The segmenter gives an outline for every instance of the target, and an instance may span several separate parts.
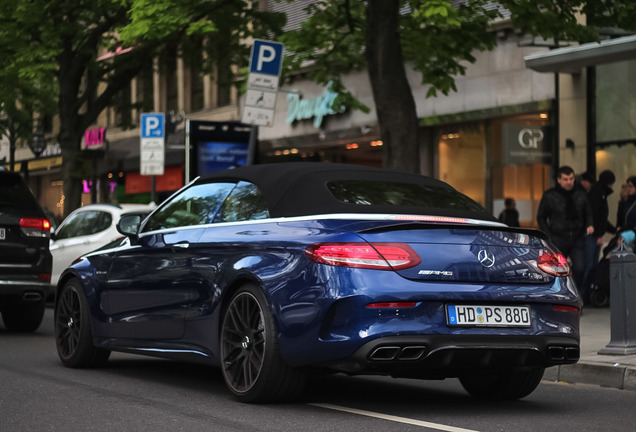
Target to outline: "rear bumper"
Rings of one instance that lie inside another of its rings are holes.
[[[47,282],[42,282],[22,280],[10,280],[0,280],[0,302],[9,298],[13,301],[36,302],[43,301],[49,294],[52,286]]]
[[[511,368],[515,369],[534,368],[577,363],[580,355],[579,341],[571,337],[541,336],[515,336],[461,335],[423,335],[419,336],[396,336],[379,338],[364,344],[348,361],[331,366],[336,369],[350,373],[372,373],[403,377],[438,379],[459,376],[468,370],[481,370]]]

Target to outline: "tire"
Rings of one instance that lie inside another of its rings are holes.
[[[281,358],[273,319],[261,290],[250,284],[239,288],[232,296],[223,313],[220,343],[223,376],[227,386],[234,396],[242,402],[257,403],[275,402],[292,399],[302,391],[306,382],[306,377],[302,370],[288,367]]]
[[[20,303],[12,305],[7,309],[2,312],[2,316],[5,327],[8,331],[17,332],[34,332],[39,328],[42,322],[45,310],[45,301],[37,301],[39,302],[27,303]]]
[[[110,351],[98,348],[93,345],[90,318],[89,307],[80,284],[77,280],[70,280],[63,287],[59,293],[55,306],[54,319],[56,345],[59,358],[65,366],[73,368],[96,367],[104,364],[110,356]]]
[[[590,294],[590,303],[592,306],[600,308],[609,306],[610,301],[609,292],[605,291],[601,289],[593,289]]]
[[[543,376],[545,368],[534,368],[520,371],[510,370],[498,372],[475,372],[460,377],[460,381],[465,390],[473,397],[478,398],[492,400],[515,400],[523,398],[533,392],[539,384]]]

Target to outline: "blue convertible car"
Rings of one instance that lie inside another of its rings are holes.
[[[291,398],[301,391],[308,375],[322,369],[350,374],[376,374],[423,379],[458,377],[464,388],[473,396],[495,399],[519,399],[531,393],[538,385],[547,366],[575,363],[579,357],[579,324],[581,300],[570,277],[568,263],[540,231],[510,228],[496,221],[484,208],[443,182],[426,177],[368,167],[317,163],[288,163],[244,167],[217,173],[189,183],[142,221],[139,215],[124,216],[117,227],[128,240],[86,255],[74,262],[61,276],[56,292],[55,330],[58,353],[64,365],[75,368],[102,365],[114,351],[190,360],[219,366],[229,389],[242,402],[268,402]]]

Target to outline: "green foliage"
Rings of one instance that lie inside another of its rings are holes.
[[[454,76],[465,73],[467,62],[474,62],[473,50],[491,49],[495,43],[494,36],[488,30],[488,23],[500,13],[496,10],[487,12],[482,8],[488,1],[475,0],[461,5],[458,9],[446,0],[412,0],[404,2],[400,23],[400,32],[404,59],[412,62],[415,69],[422,73],[422,83],[431,85],[429,96],[435,95],[438,90],[446,94],[455,89]],[[337,84],[343,101],[351,108],[363,107],[342,85],[341,76],[349,72],[366,69],[365,48],[365,32],[375,30],[366,28],[366,6],[364,2],[349,0],[323,0],[308,6],[306,10],[311,16],[301,24],[301,29],[285,33],[281,38],[287,50],[295,54],[285,59],[287,74],[303,70],[318,83],[324,85],[331,81]]]
[[[502,0],[500,3],[511,12],[514,25],[521,30],[546,39],[553,39],[560,42],[565,41],[574,41],[582,43],[598,41],[602,32],[610,28],[626,30],[636,30],[636,3],[632,0],[547,0],[539,2],[534,2],[527,0]]]
[[[96,122],[99,115],[107,106],[114,106],[122,113],[132,109],[126,97],[132,79],[153,64],[153,59],[167,52],[172,56],[180,52],[190,57],[186,60],[203,72],[213,68],[218,71],[219,83],[229,89],[234,83],[233,65],[246,65],[251,37],[276,37],[286,19],[280,14],[267,14],[259,10],[260,3],[249,0],[14,0],[0,2],[0,98],[1,110],[10,115],[16,123],[23,123],[27,134],[31,130],[33,113],[58,114],[60,123],[58,138],[64,158],[64,188],[66,213],[80,205],[80,191],[77,180],[83,168],[79,145],[84,131]],[[132,48],[115,55],[122,48]],[[106,53],[114,54],[107,58],[101,57]]]
[[[313,80],[326,87],[329,82],[333,82],[333,90],[340,94],[334,103],[343,104],[349,108],[358,108],[368,113],[369,109],[346,90],[341,80],[342,76],[353,70],[363,70],[366,66],[366,61],[364,56],[365,34],[366,29],[365,16],[366,7],[364,2],[344,0],[322,0],[307,6],[307,12],[312,15],[302,23],[300,30],[287,32],[279,39],[285,44],[285,48],[294,55],[285,57],[284,66],[287,73],[303,70],[309,65],[307,72]]]
[[[36,5],[28,3],[1,2],[0,7],[0,55],[2,59],[0,66],[0,110],[12,121],[18,137],[26,139],[31,135],[33,124],[33,113],[38,112],[46,114],[55,112],[56,107],[53,95],[57,89],[57,84],[53,77],[55,66],[49,59],[56,51],[51,49],[51,44],[34,44],[29,41],[28,33],[43,33],[44,24],[35,18]],[[9,121],[5,121],[0,124],[0,134],[6,134]]]
[[[485,10],[484,6],[490,2],[477,0],[460,4],[459,7],[454,7],[446,0],[413,0],[408,3],[412,12],[401,16],[401,27],[400,31],[403,54],[406,60],[413,62],[413,68],[422,74],[422,84],[430,84],[427,96],[435,96],[439,90],[446,95],[451,91],[456,91],[455,77],[464,74],[468,64],[475,62],[474,51],[491,50],[495,45],[494,33],[488,31],[489,23],[500,16],[499,10]]]
[[[492,50],[496,44],[492,23],[501,16],[500,9],[493,9],[491,0],[474,0],[458,2],[446,0],[402,0],[399,30],[404,58],[421,74],[423,84],[430,85],[427,96],[431,97],[440,92],[447,94],[456,90],[455,78],[465,73],[467,66],[475,61],[474,51]],[[286,73],[304,72],[317,83],[325,85],[330,81],[338,83],[347,102],[355,104],[355,100],[342,85],[341,76],[352,71],[365,69],[365,31],[376,31],[366,27],[366,3],[353,0],[321,0],[305,8],[310,15],[299,30],[285,33],[280,39],[293,55],[285,59]],[[624,29],[636,29],[636,0],[548,0],[538,2],[534,0],[502,0],[497,3],[512,13],[511,21],[516,28],[547,39],[587,42],[599,39],[599,27],[618,27]],[[581,13],[587,15],[587,20],[593,27],[580,22]]]
[[[179,45],[189,62],[202,71],[222,70],[229,87],[234,80],[232,65],[246,65],[249,54],[249,41],[251,37],[265,37],[279,34],[285,21],[284,15],[265,13],[258,10],[258,2],[238,0],[16,0],[1,2],[0,7],[0,53],[3,60],[0,64],[0,107],[14,119],[30,123],[33,113],[56,114],[59,106],[62,128],[75,129],[74,136],[81,136],[84,128],[94,122],[100,112],[111,103],[123,104],[120,92],[128,86],[131,79],[168,45]],[[97,60],[105,52],[113,52],[124,47],[133,47],[131,54],[114,56],[107,60]],[[207,52],[202,63],[202,49]]]

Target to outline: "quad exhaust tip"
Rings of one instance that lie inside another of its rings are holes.
[[[369,357],[371,360],[378,361],[414,361],[422,358],[426,351],[426,346],[381,346],[372,351]]]
[[[580,349],[576,347],[550,346],[549,346],[547,350],[548,358],[553,361],[560,361],[558,362],[567,361],[578,361],[580,357]]]

